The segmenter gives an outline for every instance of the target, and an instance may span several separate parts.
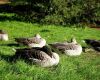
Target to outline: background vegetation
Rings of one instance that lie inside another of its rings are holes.
[[[7,12],[7,8],[9,13],[10,12],[16,13],[16,17],[18,18],[19,16],[19,19],[24,20],[30,22],[36,22],[48,24],[55,24],[60,25],[58,24],[64,25],[68,24],[85,23],[93,23],[100,24],[100,1],[98,0],[12,0],[12,3],[5,8]],[[0,11],[4,11],[3,6],[2,9]]]

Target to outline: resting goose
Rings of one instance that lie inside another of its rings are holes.
[[[16,49],[16,52],[14,56],[18,58],[19,57],[23,57],[33,62],[33,63],[42,67],[49,67],[55,65],[57,65],[59,62],[59,55],[56,53],[51,51],[51,49],[47,46],[45,46],[41,48],[28,48],[20,49]]]
[[[20,44],[26,45],[30,47],[42,47],[46,45],[46,40],[42,38],[41,37],[39,34],[37,34],[32,38],[15,38],[15,41]]]
[[[2,30],[0,30],[0,40],[8,41],[8,34]]]
[[[82,50],[82,49],[81,45],[77,43],[75,37],[74,39],[73,37],[72,42],[64,44],[65,43],[60,44],[62,43],[58,43],[50,44],[51,47],[55,49],[54,50],[56,49],[66,54],[67,55],[72,56],[76,56],[81,54]]]
[[[85,43],[90,46],[95,50],[100,52],[100,40],[87,39],[84,39]]]

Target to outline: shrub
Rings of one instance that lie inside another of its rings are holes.
[[[43,23],[52,24],[61,25],[59,24],[64,24],[64,21],[62,15],[52,14],[54,15],[49,15],[45,16],[45,18],[40,21]]]
[[[92,22],[99,23],[100,21],[100,4],[99,0],[21,0],[23,1],[19,0],[18,1],[16,0],[16,2],[20,1],[20,5],[17,5],[18,8],[17,10],[16,6],[14,6],[14,10],[18,12],[16,12],[19,17],[20,15],[22,19],[24,18],[26,20],[32,22],[41,22],[45,23],[44,22],[48,24],[62,24],[64,25],[69,23],[74,24],[74,23],[87,22],[94,23]],[[22,7],[18,7],[18,6],[22,5],[24,6]],[[24,11],[24,15],[23,13]],[[17,11],[18,10],[20,11]]]

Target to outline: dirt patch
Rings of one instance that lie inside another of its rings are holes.
[[[0,5],[5,4],[6,4],[10,3],[9,0],[0,0]]]
[[[87,24],[88,27],[93,28],[99,30],[100,30],[100,25],[94,24]]]

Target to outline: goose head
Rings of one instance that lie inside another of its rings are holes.
[[[43,52],[44,50],[51,58],[52,56],[52,51],[50,47],[46,45],[47,46],[43,46],[42,50],[43,48]]]
[[[2,30],[0,30],[0,34],[4,34],[6,33]]]
[[[41,38],[41,37],[39,34],[35,34],[36,39],[37,38]]]
[[[71,40],[71,43],[77,44],[76,38],[74,36]]]
[[[45,50],[45,51],[52,59],[53,64],[56,65],[59,63],[59,59],[60,59],[58,54],[54,52],[52,52],[52,50],[50,46],[47,45],[43,47]]]

